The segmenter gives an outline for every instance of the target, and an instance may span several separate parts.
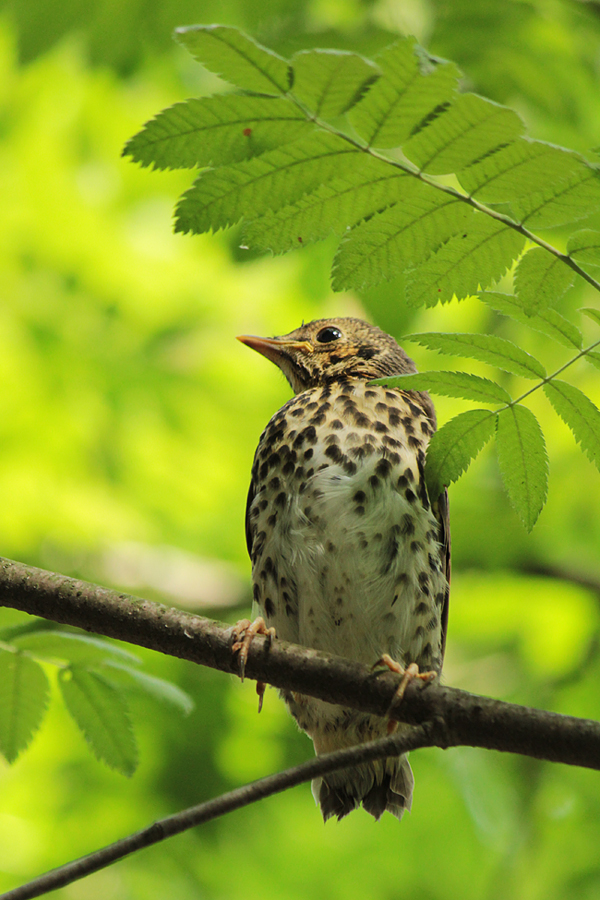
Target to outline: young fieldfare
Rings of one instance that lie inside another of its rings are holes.
[[[372,665],[390,657],[413,674],[417,669],[441,671],[446,633],[450,555],[447,495],[429,499],[423,475],[426,446],[437,425],[429,394],[368,384],[371,379],[416,371],[414,364],[391,336],[356,318],[337,318],[311,322],[284,336],[271,339],[245,336],[239,340],[280,366],[296,395],[272,417],[260,439],[253,465],[245,528],[253,573],[254,613],[265,618],[260,630],[274,629],[279,638]],[[313,781],[313,792],[325,818],[345,815],[361,804],[378,820],[386,809],[398,818],[411,806],[413,778],[406,756],[355,766]],[[300,728],[312,738],[317,755],[387,735],[387,720],[284,690],[283,697]],[[253,628],[239,634],[237,646],[246,654]]]

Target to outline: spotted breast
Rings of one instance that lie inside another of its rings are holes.
[[[425,448],[436,426],[434,409],[428,394],[369,384],[375,378],[415,371],[414,364],[391,337],[357,318],[314,321],[282,337],[271,339],[243,337],[243,341],[279,365],[297,394],[272,417],[261,437],[254,460],[247,512],[247,535],[252,564],[255,609],[280,638],[372,665],[386,653],[404,667],[414,662],[421,668],[441,672],[447,620],[449,568],[449,535],[446,494],[430,503],[424,480]],[[386,809],[398,817],[411,805],[413,778],[407,759],[403,757],[364,764],[314,781],[313,791],[325,818],[345,815],[360,804],[378,819]],[[284,698],[301,729],[310,735],[318,754],[386,735],[386,720],[285,691]]]

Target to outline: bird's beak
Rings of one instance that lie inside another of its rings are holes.
[[[236,338],[247,346],[261,354],[274,363],[279,365],[284,350],[289,349],[294,349],[304,353],[314,353],[314,346],[309,341],[301,341],[287,340],[283,338],[266,338],[249,335],[241,335]]]

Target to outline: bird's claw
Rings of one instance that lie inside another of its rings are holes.
[[[406,689],[410,682],[417,678],[427,683],[431,682],[437,678],[436,671],[420,672],[417,664],[413,662],[404,668],[388,654],[384,654],[372,667],[385,666],[391,671],[401,675],[402,679],[393,697],[388,710],[389,716],[392,712],[403,699]],[[395,723],[391,719],[388,725],[388,732],[391,733],[395,728]]]
[[[232,634],[234,638],[234,642],[232,645],[232,652],[235,653],[239,651],[239,671],[241,680],[244,681],[246,664],[250,647],[254,637],[258,634],[263,635],[269,638],[269,644],[276,635],[276,631],[274,627],[267,627],[263,617],[258,616],[252,623],[247,619],[242,619],[235,624],[232,629]],[[264,682],[257,681],[257,692],[259,696],[259,713],[262,708],[263,698],[266,686]]]

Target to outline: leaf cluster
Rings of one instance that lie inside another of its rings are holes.
[[[179,198],[175,231],[197,233],[220,230],[242,221],[245,246],[280,254],[335,234],[340,238],[331,269],[334,290],[361,289],[404,274],[408,304],[428,307],[477,294],[493,308],[578,351],[559,371],[583,356],[598,365],[597,342],[584,349],[581,331],[552,308],[579,276],[600,290],[591,272],[600,264],[600,233],[588,228],[573,233],[563,254],[536,235],[531,228],[570,225],[600,210],[600,167],[568,149],[526,137],[522,120],[514,111],[475,94],[459,91],[460,72],[453,63],[431,56],[411,38],[401,38],[371,59],[338,49],[299,51],[288,61],[233,27],[217,25],[179,28],[176,37],[202,64],[236,88],[227,94],[185,101],[161,112],[128,142],[123,152],[147,167],[201,169],[192,187]],[[547,459],[544,437],[534,414],[520,402],[539,387],[592,460],[600,461],[600,411],[580,390],[547,374],[543,364],[512,342],[490,334],[430,334],[411,337],[433,350],[484,362],[514,376],[536,380],[536,385],[515,399],[499,383],[464,372],[430,373],[385,382],[500,405],[495,411],[473,410],[450,420],[435,436],[428,451],[427,480],[433,496],[460,476],[485,443],[495,434],[500,468],[508,494],[528,530],[534,525],[547,496]],[[514,268],[514,295],[493,290],[500,278]]]

